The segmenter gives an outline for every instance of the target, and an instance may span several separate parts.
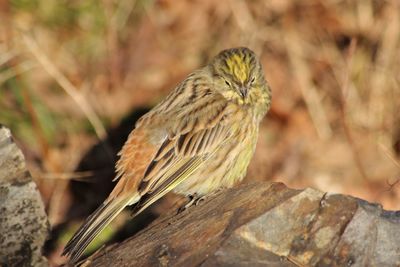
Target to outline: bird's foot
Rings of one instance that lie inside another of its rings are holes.
[[[205,199],[205,196],[198,196],[198,194],[196,193],[192,195],[188,195],[189,200],[185,205],[181,206],[178,210],[178,214],[182,212],[192,206],[196,206],[202,201]]]

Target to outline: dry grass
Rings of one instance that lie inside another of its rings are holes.
[[[170,0],[156,1],[68,1],[61,4],[55,0],[21,1],[0,1],[0,104],[0,122],[10,126],[24,149],[47,206],[52,224],[56,225],[66,220],[66,213],[73,198],[68,187],[69,181],[66,177],[81,177],[77,166],[86,153],[97,141],[96,135],[104,139],[105,129],[113,129],[132,110],[154,105],[170,91],[174,85],[192,70],[204,64],[221,49],[241,45],[250,47],[260,54],[268,80],[273,90],[273,104],[271,112],[262,125],[257,152],[248,172],[248,179],[282,181],[293,187],[315,187],[325,191],[349,194],[380,203],[387,209],[400,209],[400,77],[400,7],[398,1],[359,1],[323,0],[301,1],[278,0],[268,1],[174,1]]]

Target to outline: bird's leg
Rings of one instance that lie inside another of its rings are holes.
[[[202,201],[206,198],[203,196],[200,197],[197,193],[195,193],[187,196],[189,200],[188,201],[187,203],[182,206],[178,209],[178,213],[180,213],[192,206],[196,206]]]
[[[182,212],[187,209],[194,204],[196,197],[197,194],[196,193],[192,194],[194,195],[190,194],[187,196],[188,200],[188,202],[183,205],[182,206],[178,208],[178,214]]]

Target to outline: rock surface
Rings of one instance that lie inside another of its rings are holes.
[[[27,171],[24,158],[22,153],[13,141],[9,130],[0,125],[0,266],[48,266],[47,261],[42,255],[42,248],[47,237],[49,229],[49,225],[40,194],[28,171]]]
[[[293,190],[280,183],[254,183],[219,192],[209,197],[203,202],[177,215],[173,214],[156,220],[153,224],[135,236],[120,244],[105,248],[88,259],[84,264],[92,266],[400,266],[400,212],[385,211],[379,206],[349,196],[324,193],[313,189]]]

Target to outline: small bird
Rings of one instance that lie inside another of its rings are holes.
[[[81,255],[93,239],[127,206],[134,205],[134,217],[170,191],[188,196],[202,197],[220,188],[228,188],[243,179],[255,150],[260,122],[269,109],[271,101],[271,91],[265,79],[261,64],[254,52],[244,47],[222,50],[208,65],[195,71],[189,75],[160,103],[139,119],[119,154],[120,157],[116,165],[116,176],[117,184],[106,200],[86,220],[65,247],[62,255],[68,255],[72,263],[77,262]]]

